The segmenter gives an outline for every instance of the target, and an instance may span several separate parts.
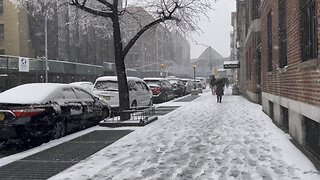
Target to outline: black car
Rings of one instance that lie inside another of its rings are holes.
[[[175,95],[175,93],[172,86],[168,80],[164,78],[144,78],[143,80],[145,81],[152,91],[153,95],[153,101],[156,102],[165,102],[169,100],[174,99]]]
[[[169,81],[172,85],[175,92],[176,97],[180,97],[185,95],[186,88],[182,80],[178,78],[172,78],[167,80],[169,80]]]
[[[4,142],[11,139],[19,139],[26,142],[59,138],[72,131],[78,130],[90,126],[98,124],[100,120],[109,117],[110,113],[110,108],[107,103],[83,89],[74,85],[51,83],[35,83],[31,84],[25,84],[8,90],[0,94],[0,141]]]

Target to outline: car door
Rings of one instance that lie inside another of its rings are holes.
[[[172,85],[169,81],[165,80],[167,81],[164,81],[164,83],[166,87],[168,96],[170,100],[174,98],[175,97],[175,93]]]
[[[140,82],[143,89],[143,96],[144,106],[148,106],[152,103],[150,103],[152,99],[152,93],[149,87],[146,83],[141,81],[142,82]]]
[[[81,103],[83,111],[83,113],[81,117],[83,119],[90,119],[99,116],[99,113],[96,107],[95,106],[95,101],[92,95],[85,91],[85,90],[78,88],[74,88],[74,90],[80,103]]]
[[[131,81],[128,81],[129,96],[129,100],[130,106],[132,106],[134,101],[137,101],[137,89],[135,81],[129,80]],[[138,106],[138,103],[137,104]]]
[[[146,104],[146,93],[142,84],[142,82],[138,81],[134,82],[136,83],[136,87],[137,91],[136,90],[137,96],[137,98],[136,96],[138,106],[145,106]]]
[[[82,119],[83,109],[81,102],[78,99],[73,89],[71,87],[69,88],[63,88],[61,94],[62,98],[63,98],[61,102],[59,102],[60,108],[61,108],[61,112],[65,114],[63,115],[66,119],[68,124],[68,129],[70,129],[77,128],[79,123],[79,119]]]

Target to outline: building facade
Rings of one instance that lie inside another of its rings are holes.
[[[34,55],[34,49],[31,42],[31,38],[29,30],[29,25],[28,16],[27,12],[23,9],[17,11],[12,3],[8,0],[1,0],[0,3],[0,54],[5,55],[3,54],[12,55],[19,55],[29,57]]]
[[[261,7],[262,45],[262,74],[263,78],[262,95],[262,101],[263,111],[267,113],[274,121],[288,131],[295,141],[312,152],[320,158],[320,91],[320,60],[319,56],[320,42],[320,2],[317,0],[301,0],[297,1],[281,0],[264,0]]]
[[[238,50],[237,51],[237,59],[239,60],[240,64],[238,80],[240,91],[243,94],[245,94],[247,90],[246,85],[246,63],[244,49],[244,44],[246,37],[246,2],[243,0],[237,0],[236,2],[236,6],[237,12],[236,10],[237,23],[236,21],[237,27],[237,32],[236,45]]]
[[[230,46],[230,61],[232,61],[238,63],[238,66],[240,63],[239,64],[238,51],[238,44],[237,40],[238,34],[237,14],[236,12],[232,12],[231,15],[231,19],[232,31],[230,34],[230,41],[231,39]],[[239,66],[237,68],[232,68],[230,71],[230,83],[237,84],[235,85],[239,86],[239,79],[240,75]]]

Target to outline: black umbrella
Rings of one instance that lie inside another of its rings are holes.
[[[215,82],[214,81],[214,85],[221,83],[225,83],[225,78],[217,78]]]

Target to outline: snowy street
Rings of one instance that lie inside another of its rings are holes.
[[[228,89],[223,97],[221,104],[216,102],[216,96],[211,95],[210,91],[206,90],[199,98],[191,102],[169,102],[160,105],[171,106],[182,106],[174,111],[164,116],[160,116],[158,120],[142,128],[116,128],[120,129],[135,129],[135,131],[83,161],[55,176],[50,179],[255,179],[308,179],[312,180],[320,179],[319,173],[308,159],[289,141],[290,137],[274,125],[269,117],[262,112],[261,106],[250,102],[240,96],[231,95],[231,89]]]

